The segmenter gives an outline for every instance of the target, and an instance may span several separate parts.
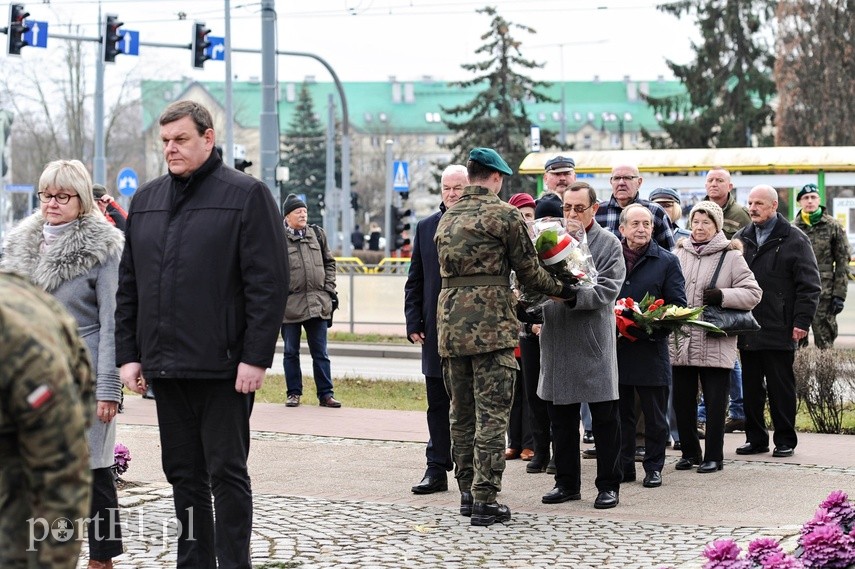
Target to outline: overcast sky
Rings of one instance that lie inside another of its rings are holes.
[[[544,68],[531,74],[539,79],[558,80],[622,79],[626,75],[638,80],[651,80],[660,75],[672,78],[665,59],[685,63],[691,59],[690,42],[698,36],[692,24],[656,10],[656,2],[633,0],[399,0],[277,0],[276,5],[279,50],[314,52],[328,61],[343,81],[383,81],[393,75],[404,82],[428,75],[443,81],[467,78],[460,65],[482,59],[473,52],[484,43],[479,37],[488,30],[489,18],[474,11],[489,4],[509,21],[535,28],[536,34],[515,30],[524,56],[546,64]],[[190,43],[193,20],[204,21],[216,36],[225,35],[223,0],[190,1],[174,0],[100,0],[102,13],[116,13],[127,29],[140,31],[141,42]],[[204,72],[191,68],[190,51],[142,46],[140,58],[121,56],[108,71],[109,82],[132,72],[144,78],[178,78],[185,75],[200,80],[223,80],[225,67],[222,62],[206,62]],[[97,36],[99,2],[91,0],[52,0],[48,3],[24,2],[33,20],[48,21],[52,33],[69,33],[58,24],[71,22],[80,26],[82,35]],[[231,0],[233,48],[261,48],[260,1]],[[279,57],[279,80],[300,80],[312,74],[320,81],[330,80],[324,68],[305,58]],[[234,54],[233,73],[240,80],[260,75],[260,55]],[[23,60],[45,57],[48,51],[25,47]]]

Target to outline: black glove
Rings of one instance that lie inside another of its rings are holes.
[[[577,293],[577,289],[573,286],[563,283],[562,291],[559,295],[559,297],[572,306],[576,305]]]
[[[723,295],[721,290],[716,288],[711,288],[703,291],[703,301],[704,305],[713,306],[721,306],[723,299]]]
[[[836,296],[832,297],[830,306],[829,310],[832,315],[836,315],[842,312],[844,305],[844,299]]]
[[[646,332],[643,328],[638,327],[634,325],[629,326],[627,331],[631,334],[638,340],[651,340],[651,335]]]
[[[328,291],[328,295],[329,294],[331,298],[332,310],[333,312],[338,309],[339,305],[339,299],[336,292],[330,291]]]
[[[543,324],[543,306],[544,302],[533,306],[528,306],[518,302],[516,306],[516,311],[517,317],[521,322],[531,324]]]

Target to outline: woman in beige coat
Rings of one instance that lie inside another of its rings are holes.
[[[730,374],[737,356],[737,338],[708,334],[697,326],[684,329],[687,335],[679,337],[671,345],[670,354],[673,371],[673,402],[682,449],[682,457],[676,465],[676,470],[688,470],[698,464],[697,473],[709,473],[719,471],[723,466],[724,427],[728,398]],[[688,306],[714,305],[738,309],[751,310],[760,300],[762,292],[743,257],[740,242],[728,240],[722,231],[723,213],[718,204],[703,200],[693,207],[689,216],[690,237],[680,240],[674,252],[680,261],[686,284],[686,295]],[[705,449],[702,453],[696,428],[698,384],[700,380],[707,409]],[[723,254],[724,258],[716,283],[710,283]]]

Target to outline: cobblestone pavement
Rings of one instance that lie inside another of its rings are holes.
[[[534,511],[542,507],[528,502],[515,509],[511,522],[486,528],[475,528],[450,505],[457,493],[445,493],[444,505],[420,505],[396,487],[388,487],[388,497],[361,499],[321,498],[273,493],[255,473],[254,485],[265,489],[255,493],[255,520],[251,554],[255,568],[470,568],[566,567],[580,569],[653,569],[661,567],[701,568],[703,547],[713,539],[730,537],[745,547],[750,540],[761,536],[785,539],[785,548],[793,550],[798,525],[706,525],[621,518],[623,505],[606,516],[592,508]],[[173,506],[170,486],[153,477],[143,484],[130,483],[120,491],[126,553],[115,560],[117,568],[155,569],[175,566]],[[386,441],[372,441],[253,431],[254,454],[271,454],[262,445],[276,443],[278,452],[293,455],[303,445],[312,445],[312,456],[335,452],[334,447],[352,447],[372,456],[404,447],[407,453],[419,452],[424,445]],[[789,477],[832,476],[834,487],[850,488],[855,469],[731,461],[728,469],[745,469],[750,477],[785,474]],[[151,436],[157,430],[151,427],[123,426],[124,435]],[[304,477],[323,481],[324,463],[316,463]],[[641,491],[627,487],[628,503]],[[85,542],[81,560],[87,559]]]

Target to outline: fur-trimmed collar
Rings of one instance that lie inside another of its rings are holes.
[[[121,257],[124,242],[124,234],[98,215],[84,216],[73,222],[73,226],[61,234],[53,244],[42,254],[40,248],[45,220],[39,211],[22,221],[9,233],[1,267],[23,274],[36,284],[49,292],[54,290],[63,283],[86,273],[112,256]]]

